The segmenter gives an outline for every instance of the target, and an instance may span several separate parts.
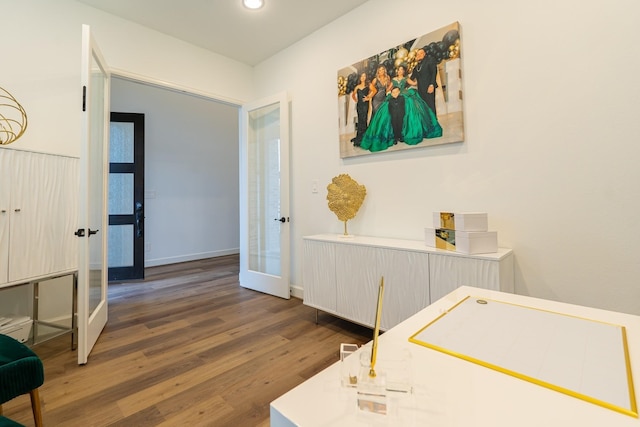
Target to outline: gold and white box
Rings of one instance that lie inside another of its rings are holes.
[[[425,228],[425,246],[452,251],[456,250],[456,231],[442,228]]]
[[[433,224],[435,229],[440,229],[438,228],[460,231],[488,231],[488,217],[487,213],[475,212],[462,212],[458,213],[450,212],[433,212]]]
[[[494,253],[498,251],[497,236],[497,232],[493,231],[474,232],[460,231],[456,231],[455,238],[456,238],[455,247],[455,251],[466,254],[473,254]]]

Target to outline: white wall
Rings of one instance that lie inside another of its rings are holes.
[[[311,180],[328,183],[333,176],[345,172],[368,187],[367,201],[349,227],[351,233],[420,239],[433,210],[488,211],[491,229],[498,231],[500,245],[515,249],[517,293],[640,314],[640,261],[636,245],[640,237],[640,221],[635,220],[640,207],[639,122],[635,117],[639,89],[640,61],[634,49],[639,39],[640,4],[632,0],[587,3],[576,0],[524,2],[453,0],[437,3],[415,0],[371,1],[251,70],[245,66],[70,1],[24,0],[0,0],[0,10],[8,11],[0,32],[3,43],[2,83],[26,108],[30,124],[18,148],[79,155],[79,77],[80,23],[90,23],[108,62],[115,68],[242,101],[288,89],[292,98],[292,284],[301,287],[301,236],[309,234],[340,231],[342,226],[328,209],[323,194],[311,194]],[[458,144],[340,160],[337,141],[336,73],[339,68],[458,20],[462,28],[466,142]],[[254,93],[253,79],[260,82]]]
[[[221,103],[113,77],[111,88],[111,111],[145,114],[145,241],[149,249],[145,254],[145,267],[230,254],[239,252],[239,189],[238,108]]]
[[[0,86],[9,91],[25,108],[28,118],[27,132],[11,146],[18,149],[61,154],[78,157],[80,152],[81,89],[80,82],[81,25],[89,24],[109,67],[118,73],[167,84],[181,89],[189,89],[234,104],[252,98],[252,68],[234,61],[70,0],[55,1],[37,0],[14,1],[0,0],[0,8],[7,20],[0,28],[0,39],[4,40]],[[191,197],[187,201],[172,199],[168,193],[177,194],[177,184],[169,176],[158,173],[157,169],[166,167],[160,158],[157,167],[151,166],[151,183],[159,197],[150,202],[148,208],[162,204],[158,209],[164,215],[178,215],[184,209],[204,212],[199,221],[189,221],[189,229],[174,224],[166,228],[167,219],[156,223],[159,215],[152,215],[147,224],[149,233],[159,226],[165,231],[159,241],[151,242],[150,264],[165,263],[238,251],[238,221],[213,234],[200,227],[237,217],[237,180],[228,181],[223,192],[210,192],[207,197],[182,190],[181,198]],[[215,115],[220,118],[210,120],[209,125],[228,124],[223,130],[213,134],[217,141],[225,141],[224,155],[211,159],[208,167],[237,177],[237,109],[220,104],[213,110],[199,109],[200,113]],[[177,151],[172,157],[187,163],[197,160],[199,169],[190,171],[196,181],[204,171],[203,163],[211,153],[212,145],[203,145],[202,152]],[[167,131],[177,132],[176,126],[167,126],[171,119],[162,124]],[[230,206],[229,210],[212,209],[213,205]],[[151,151],[150,162],[155,165],[153,155],[159,155],[161,151]],[[174,141],[164,150],[178,149]],[[152,140],[157,145],[165,141],[161,138]],[[184,135],[173,135],[173,138],[190,138]],[[203,188],[197,184],[186,188]],[[165,239],[172,239],[172,243],[164,244]]]
[[[289,89],[292,109],[292,221],[293,285],[303,287],[301,269],[301,236],[318,233],[341,232],[343,226],[327,208],[326,192],[311,194],[312,179],[327,184],[336,174],[347,173],[367,188],[367,197],[357,217],[348,224],[351,234],[420,239],[433,211],[487,211],[490,229],[498,231],[499,245],[515,250],[516,293],[636,314],[640,314],[640,251],[636,248],[640,239],[640,179],[637,104],[640,93],[640,59],[633,49],[640,40],[640,4],[632,0],[617,0],[609,3],[572,0],[524,2],[454,0],[443,2],[369,0],[366,4],[256,67],[260,96]],[[339,68],[456,21],[461,23],[466,141],[462,143],[340,160],[338,148],[337,94],[336,73]]]
[[[80,84],[81,24],[90,24],[93,33],[110,68],[184,88],[195,88],[201,93],[213,95],[228,102],[239,103],[252,98],[252,68],[248,66],[89,7],[72,0],[0,0],[4,24],[0,28],[0,38],[3,42],[2,70],[0,76],[0,86],[9,91],[25,108],[28,119],[28,131],[13,145],[18,149],[61,154],[78,157],[80,152],[81,89]]]
[[[253,98],[252,68],[229,59],[110,15],[71,0],[0,0],[3,22],[0,28],[0,38],[3,42],[0,75],[0,86],[10,92],[26,110],[28,121],[27,132],[10,148],[79,157],[81,132],[81,88],[80,83],[81,51],[81,24],[90,25],[108,65],[119,73],[150,80],[162,81],[171,86],[188,89],[232,103],[240,103]],[[229,236],[234,234],[232,225],[214,239],[219,246],[206,246],[200,241],[189,236],[193,251],[185,250],[179,259],[176,254],[160,251],[155,254],[157,258],[179,260],[197,253],[221,253],[238,247],[236,231],[234,243]],[[22,287],[3,291],[0,304],[0,313],[29,314],[30,310],[29,287]],[[48,306],[43,306],[43,318],[55,320],[65,315],[68,290],[57,286],[46,286]],[[56,294],[56,301],[52,301],[51,293]],[[194,201],[204,205],[210,201]],[[160,242],[155,248],[159,249],[164,245]]]

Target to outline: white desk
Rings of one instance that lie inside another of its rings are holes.
[[[636,316],[561,303],[483,289],[462,286],[380,336],[379,358],[385,358],[385,352],[407,351],[411,354],[414,376],[414,394],[390,401],[390,415],[384,416],[366,413],[356,409],[356,390],[340,386],[340,363],[336,363],[282,396],[271,403],[271,425],[275,427],[284,426],[450,426],[458,427],[481,426],[499,427],[606,426],[640,426],[640,419],[524,380],[408,341],[409,337],[469,295],[575,316],[582,318],[624,326],[636,399],[640,389],[640,316]]]

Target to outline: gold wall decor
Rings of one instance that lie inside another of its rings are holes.
[[[27,127],[27,118],[25,110],[11,94],[0,86],[0,145],[6,145],[15,141],[23,135]]]
[[[340,174],[332,179],[332,181],[327,187],[328,192],[327,197],[329,209],[336,214],[339,220],[344,222],[344,235],[348,236],[347,227],[347,220],[354,218],[362,204],[366,195],[366,189],[364,185],[360,185],[347,174]]]

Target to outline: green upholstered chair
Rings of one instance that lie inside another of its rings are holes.
[[[2,404],[18,396],[29,393],[31,398],[31,404],[36,427],[42,427],[42,419],[40,401],[38,389],[44,382],[44,372],[43,365],[40,359],[30,348],[16,340],[8,336],[0,334],[0,417],[2,414]],[[3,422],[13,422],[2,416],[4,420],[0,419],[0,426],[9,425],[20,425],[18,424],[3,424]]]
[[[25,426],[10,419],[3,416],[0,416],[0,427],[25,427]]]

